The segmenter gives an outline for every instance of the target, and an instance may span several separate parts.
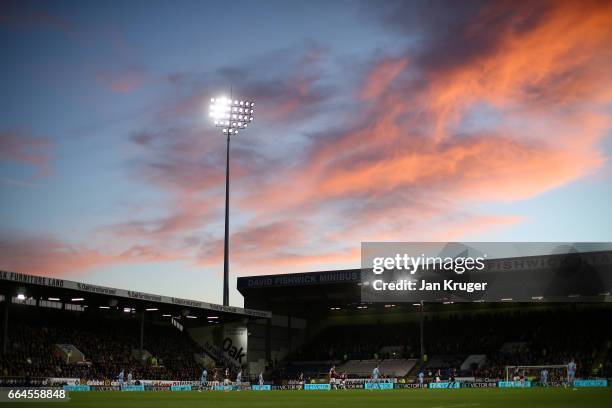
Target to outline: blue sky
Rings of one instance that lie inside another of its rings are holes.
[[[255,123],[232,142],[231,272],[233,276],[358,267],[361,240],[611,241],[610,139],[612,80],[609,72],[612,13],[609,3],[541,1],[525,4],[432,1],[381,1],[90,2],[4,2],[0,8],[0,45],[2,49],[0,117],[0,268],[216,302],[221,300],[225,141],[207,118],[208,100],[232,89],[235,95],[256,100]],[[231,304],[242,305],[241,297],[233,290]]]

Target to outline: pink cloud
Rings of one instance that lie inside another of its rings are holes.
[[[185,258],[184,255],[158,248],[139,245],[131,247],[121,252],[103,251],[89,248],[83,245],[71,244],[53,236],[32,238],[20,238],[12,236],[0,240],[0,257],[2,261],[2,269],[12,271],[45,276],[55,276],[78,275],[84,274],[94,268],[126,263],[143,263],[165,261]]]
[[[377,97],[387,90],[392,81],[402,72],[405,70],[409,60],[405,58],[394,59],[390,59],[376,64],[369,74],[362,89],[361,98],[368,99]]]
[[[34,168],[33,180],[48,176],[49,171],[49,153],[50,143],[47,138],[30,136],[19,132],[9,132],[0,132],[0,160],[7,161],[14,161],[28,164]]]
[[[244,267],[269,259],[288,247],[295,247],[303,244],[305,237],[305,228],[297,222],[286,220],[278,222],[260,223],[253,222],[243,227],[238,231],[231,234],[230,241],[232,249],[232,261]],[[223,261],[223,236],[216,240],[204,242],[200,256],[200,263],[210,265]]]
[[[95,75],[95,79],[105,87],[109,91],[117,93],[129,93],[134,91],[140,87],[146,80],[146,75],[145,70],[139,67],[131,66],[129,67],[123,67],[119,69],[109,70],[97,72]]]
[[[96,251],[73,246],[52,237],[16,239],[12,237],[8,239],[3,239],[0,243],[0,256],[3,260],[2,269],[45,276],[60,276],[70,273],[82,273],[93,267],[110,263],[113,258]]]
[[[374,99],[361,116],[369,119],[364,124],[337,136],[318,139],[307,154],[307,160],[255,189],[241,201],[241,206],[263,213],[274,211],[289,214],[314,213],[331,205],[339,206],[335,219],[343,220],[355,213],[360,217],[353,223],[347,223],[352,230],[368,230],[370,235],[389,239],[406,238],[407,227],[401,217],[426,218],[437,234],[419,234],[438,239],[463,236],[490,228],[504,227],[521,221],[521,217],[484,215],[476,222],[470,221],[458,228],[436,214],[414,213],[412,205],[434,200],[452,214],[473,203],[524,200],[595,173],[607,160],[599,144],[608,133],[611,125],[607,115],[595,113],[612,100],[612,82],[609,74],[600,68],[612,62],[611,54],[605,51],[612,38],[608,27],[612,24],[612,13],[608,4],[590,3],[586,8],[570,3],[555,3],[545,19],[527,30],[500,30],[495,46],[473,58],[438,69],[419,70],[405,62],[410,58],[382,62],[370,70],[362,85],[362,96]],[[474,107],[486,103],[499,112],[500,120],[487,130],[467,133],[460,126]],[[410,196],[404,208],[388,203],[387,195],[401,201]],[[393,218],[403,228],[376,221]],[[490,27],[469,26],[466,30],[483,30]],[[347,239],[340,231],[337,239]],[[390,85],[397,77],[401,83]]]

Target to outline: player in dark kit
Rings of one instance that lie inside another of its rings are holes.
[[[330,368],[329,375],[329,380],[330,388],[333,389],[337,389],[337,383],[340,377],[336,371],[335,365]]]
[[[450,372],[450,374],[448,388],[454,388],[456,383],[456,378],[455,376],[456,374],[454,369],[453,368]]]

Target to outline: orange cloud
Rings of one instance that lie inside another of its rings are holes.
[[[158,262],[185,258],[184,255],[153,247],[139,246],[134,246],[122,252],[115,252],[94,250],[81,245],[73,245],[54,237],[32,238],[18,238],[13,237],[0,240],[0,257],[2,261],[2,269],[7,270],[43,276],[59,276],[83,274],[92,269],[98,267],[126,263]]]
[[[307,253],[284,252],[280,253],[276,253],[272,256],[265,257],[256,262],[240,262],[242,275],[255,274],[284,273],[311,270],[327,270],[343,267],[340,265],[351,265],[358,267],[360,260],[360,247],[347,248],[349,249],[335,251],[331,250],[319,253],[311,251]]]
[[[408,63],[408,59],[404,57],[405,58],[394,59],[390,59],[377,64],[371,71],[366,80],[361,93],[361,97],[364,99],[368,99],[380,96],[389,86],[394,79],[403,71],[404,71]]]
[[[608,160],[598,144],[607,136],[611,124],[604,107],[612,101],[612,76],[606,68],[612,64],[612,31],[612,4],[605,2],[550,2],[537,18],[533,7],[509,7],[508,3],[491,3],[461,29],[465,31],[448,35],[492,43],[463,59],[460,53],[450,62],[430,57],[426,60],[408,54],[402,58],[384,61],[371,69],[361,88],[361,96],[372,101],[360,115],[361,123],[345,133],[317,139],[300,165],[259,187],[241,200],[241,207],[262,213],[313,214],[328,210],[330,220],[340,220],[355,231],[367,231],[372,236],[394,239],[407,237],[403,217],[420,218],[418,225],[434,222],[435,238],[459,237],[491,227],[495,228],[520,222],[522,217],[484,215],[477,221],[468,220],[460,228],[435,214],[413,213],[413,207],[427,201],[436,201],[452,215],[471,203],[524,200],[594,173]],[[464,131],[464,125],[483,104],[496,111],[497,118],[483,129]],[[401,228],[376,220],[396,219]],[[507,14],[513,16],[507,25],[498,24]],[[334,234],[340,240],[348,239],[341,231]],[[428,53],[445,52],[432,48]],[[344,220],[357,216],[353,223]],[[396,203],[406,201],[404,208]]]
[[[3,239],[0,245],[0,256],[3,261],[2,269],[13,271],[34,274],[45,276],[59,276],[78,271],[83,271],[96,266],[109,263],[108,257],[94,250],[83,250],[69,245],[54,238],[16,239]]]
[[[437,36],[423,51],[409,49],[399,57],[384,59],[369,69],[357,91],[362,100],[362,112],[352,112],[349,130],[313,139],[290,165],[271,175],[248,167],[232,176],[243,187],[233,205],[254,218],[237,226],[230,240],[232,261],[241,271],[257,272],[291,271],[334,264],[357,264],[360,240],[439,240],[456,239],[521,223],[525,217],[513,214],[473,214],[467,209],[474,203],[525,200],[596,172],[607,161],[598,144],[610,130],[610,121],[599,109],[612,101],[612,81],[606,68],[612,61],[610,49],[612,18],[610,3],[547,2],[541,7],[491,2],[446,35]],[[306,76],[289,84],[282,103],[263,108],[264,119],[288,118],[302,107],[313,91],[313,81]],[[222,261],[223,245],[221,237],[203,239],[199,263],[216,266]],[[176,233],[188,231],[203,219],[185,217],[182,223],[176,220]],[[217,174],[209,185],[191,184],[193,193],[221,183],[222,174]],[[160,173],[169,186],[185,179],[178,171],[176,181]],[[483,105],[496,114],[494,119],[487,118]],[[476,124],[466,129],[466,122]]]
[[[276,254],[290,247],[297,247],[304,243],[305,238],[305,228],[294,221],[283,221],[279,222],[259,223],[253,222],[243,227],[238,231],[230,235],[232,261],[243,266],[253,265],[268,260]],[[204,243],[200,257],[200,264],[210,265],[223,261],[223,240],[221,237],[213,242]]]
[[[493,50],[461,63],[426,73],[429,86],[427,91],[418,100],[435,119],[433,138],[439,141],[447,136],[447,130],[458,123],[464,110],[478,101],[485,101],[498,107],[537,110],[543,115],[548,115],[555,107],[575,108],[575,104],[581,105],[609,101],[612,96],[612,83],[607,66],[612,58],[609,44],[612,38],[609,28],[612,24],[612,4],[608,2],[582,2],[561,1],[544,3],[550,7],[537,23],[528,24],[533,12],[529,7],[513,9],[514,21],[506,27],[498,27],[498,41]],[[486,35],[487,31],[495,29],[495,19],[509,11],[506,3],[492,4],[480,15],[480,19],[466,30],[476,36]],[[522,30],[515,27],[521,24],[527,25],[527,29]]]

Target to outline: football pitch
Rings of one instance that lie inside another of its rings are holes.
[[[576,390],[560,388],[536,389],[469,389],[447,390],[375,390],[293,391],[189,392],[72,392],[68,403],[17,403],[11,405],[19,407],[31,406],[36,407],[53,406],[58,408],[66,407],[99,408],[103,407],[116,408],[194,407],[271,408],[279,407],[302,408],[335,408],[339,407],[360,408],[414,407],[437,408],[504,407],[549,407],[553,408],[574,407],[612,407],[612,388],[585,388]]]

